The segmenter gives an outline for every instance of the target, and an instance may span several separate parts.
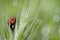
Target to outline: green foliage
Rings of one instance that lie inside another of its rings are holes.
[[[59,40],[60,38],[60,0],[0,0],[0,40]],[[15,15],[17,22],[16,20],[15,30],[13,33],[8,25],[8,20],[12,17],[14,17]]]

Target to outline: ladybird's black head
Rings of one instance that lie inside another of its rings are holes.
[[[11,24],[13,25],[10,25],[10,28],[13,32],[15,28],[15,24]]]

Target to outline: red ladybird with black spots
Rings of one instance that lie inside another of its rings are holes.
[[[9,19],[8,24],[9,25],[11,30],[14,31],[16,22],[16,17],[13,17]]]

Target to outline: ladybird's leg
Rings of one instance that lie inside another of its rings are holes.
[[[15,28],[16,20],[13,25],[14,25],[14,29]]]
[[[12,30],[12,25],[10,25],[10,29]]]

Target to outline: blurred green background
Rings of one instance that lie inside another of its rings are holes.
[[[60,40],[60,0],[0,0],[0,40]],[[16,20],[15,30],[13,33],[8,25],[8,20],[12,17],[16,17],[17,22]]]

